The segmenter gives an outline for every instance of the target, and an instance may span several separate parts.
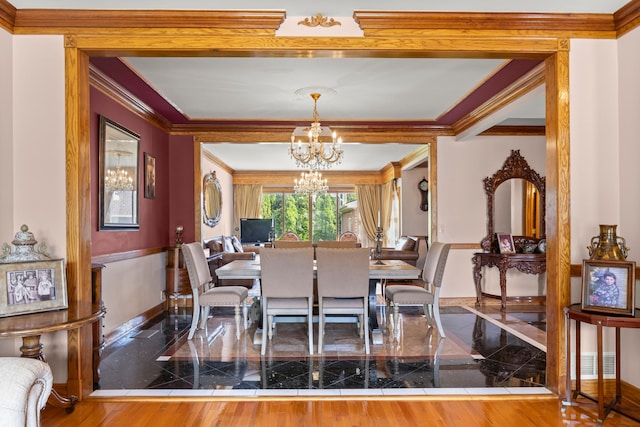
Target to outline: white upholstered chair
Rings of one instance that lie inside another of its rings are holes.
[[[370,248],[324,248],[318,247],[316,251],[317,267],[317,281],[319,304],[319,324],[318,353],[322,354],[326,315],[330,314],[359,316],[359,323],[360,335],[364,337],[366,354],[370,353],[368,320],[369,296],[369,264]]]
[[[185,263],[188,273],[193,295],[193,311],[191,327],[187,339],[192,339],[196,331],[199,317],[202,316],[200,328],[205,329],[210,307],[223,306],[235,306],[236,338],[240,338],[241,331],[240,327],[241,319],[240,309],[242,305],[242,314],[244,329],[247,329],[247,309],[246,300],[249,290],[243,286],[227,286],[215,287],[212,281],[211,275],[202,244],[197,242],[183,245],[182,249]]]
[[[0,425],[5,426],[36,427],[40,426],[41,410],[45,408],[48,398],[51,392],[53,379],[51,370],[48,364],[36,359],[16,357],[0,357]]]
[[[421,280],[417,281],[410,285],[390,285],[386,287],[385,296],[387,307],[387,317],[393,308],[393,334],[397,337],[399,330],[399,306],[404,305],[420,305],[424,306],[429,326],[433,325],[434,318],[440,337],[445,338],[445,332],[440,319],[439,300],[439,296],[446,262],[450,248],[450,244],[439,242],[434,242],[427,253],[424,265]]]
[[[267,344],[267,334],[270,341],[272,339],[274,324],[274,316],[306,316],[308,327],[308,338],[309,354],[313,354],[313,273],[314,251],[313,246],[302,248],[261,248],[260,256],[261,272],[261,303],[263,315],[263,328],[261,354],[265,356]]]
[[[295,241],[300,240],[299,236],[294,232],[290,231],[287,231],[282,235],[281,240],[290,241]]]
[[[348,241],[350,240],[341,241],[329,240],[325,241],[321,240],[316,243],[317,247],[343,248],[356,248],[357,246],[357,242],[355,241]]]

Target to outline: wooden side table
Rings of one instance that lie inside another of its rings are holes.
[[[174,310],[178,311],[178,303],[177,298],[187,295],[191,295],[191,288],[187,270],[184,261],[182,253],[181,246],[176,246],[167,248],[166,282],[166,292],[167,310],[170,308],[171,300],[175,299]]]
[[[617,316],[599,313],[592,313],[583,311],[580,304],[575,304],[564,308],[566,319],[566,340],[567,352],[569,352],[571,340],[570,327],[570,320],[573,319],[576,323],[576,390],[571,390],[571,357],[567,353],[566,380],[566,400],[562,402],[564,406],[570,406],[577,405],[598,407],[598,423],[600,426],[611,410],[620,413],[640,423],[640,417],[629,412],[631,410],[640,411],[640,407],[625,407],[621,405],[622,395],[620,374],[621,370],[620,351],[620,328],[640,328],[640,318],[637,310],[635,317]],[[597,384],[597,398],[581,391],[581,323],[595,324],[597,331],[597,369],[598,373]],[[603,327],[610,327],[615,328],[615,352],[616,364],[615,395],[609,402],[605,402],[603,372]],[[592,402],[578,402],[574,399],[580,396],[584,397]]]
[[[46,362],[43,350],[43,345],[40,340],[41,334],[65,330],[75,330],[100,320],[105,314],[104,309],[99,309],[85,316],[81,316],[66,310],[53,311],[29,314],[10,317],[0,318],[0,338],[9,337],[21,337],[23,345],[20,347],[21,357],[35,358]],[[72,412],[75,404],[79,399],[75,396],[64,397],[53,388],[49,403],[66,408],[67,412]]]
[[[501,310],[505,310],[507,301],[545,302],[545,296],[519,296],[507,297],[507,270],[514,268],[524,273],[531,274],[543,274],[546,270],[546,254],[505,254],[485,252],[475,253],[472,259],[473,265],[473,272],[477,297],[476,305],[480,305],[482,297],[497,298],[501,298]],[[487,293],[482,291],[481,286],[482,272],[482,267],[494,267],[498,268],[500,275],[500,296]]]

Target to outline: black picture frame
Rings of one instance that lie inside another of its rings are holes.
[[[586,311],[606,313],[619,315],[634,316],[635,294],[635,271],[636,265],[635,261],[613,260],[584,260],[582,272],[582,309]]]
[[[139,230],[139,221],[138,197],[139,191],[139,154],[140,136],[121,125],[101,115],[99,121],[99,151],[100,155],[99,168],[99,204],[100,230]]]

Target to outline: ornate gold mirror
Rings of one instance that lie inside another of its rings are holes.
[[[483,250],[489,252],[496,252],[498,247],[496,232],[506,233],[525,238],[536,242],[545,238],[546,233],[545,218],[545,179],[529,166],[519,150],[512,150],[510,155],[505,161],[502,167],[493,175],[483,180],[487,199],[487,234],[481,242]]]
[[[207,226],[212,227],[216,226],[220,221],[222,210],[222,198],[221,187],[216,175],[215,171],[205,175],[203,179],[203,221]]]

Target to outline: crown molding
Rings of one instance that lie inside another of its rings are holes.
[[[106,28],[113,30],[120,29],[127,31],[138,28],[148,29],[171,28],[177,29],[196,28],[213,29],[217,28],[234,29],[262,29],[267,30],[271,33],[278,29],[287,16],[285,11],[250,10],[226,11],[192,10],[97,10],[63,9],[17,9],[15,20],[16,30],[38,32],[66,32],[73,31],[77,33],[82,33],[81,29],[89,29],[93,34],[95,29]]]
[[[13,33],[16,14],[17,9],[12,5],[5,0],[0,0],[0,26],[8,31],[8,32]]]
[[[614,17],[616,25],[616,30],[618,38],[637,27],[640,26],[640,0],[633,0],[614,13]]]

